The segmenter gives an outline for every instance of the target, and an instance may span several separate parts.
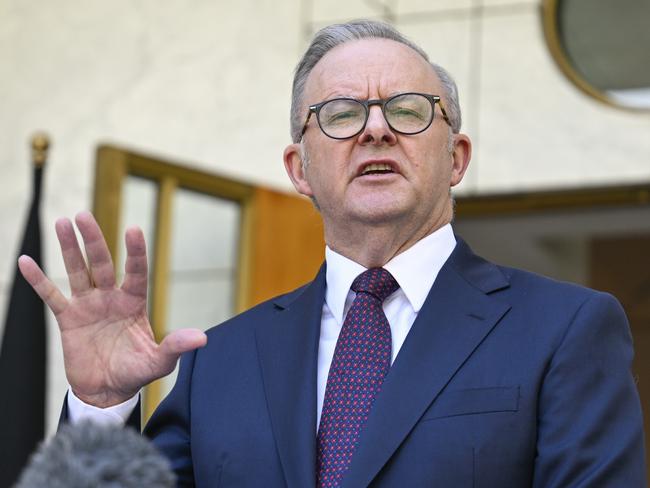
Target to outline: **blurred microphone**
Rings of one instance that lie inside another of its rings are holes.
[[[126,428],[100,425],[90,422],[82,422],[75,425],[65,424],[54,437],[42,444],[32,456],[29,463],[14,488],[137,488],[150,487],[171,488],[175,486],[175,476],[171,471],[168,462],[149,441],[131,428]]]

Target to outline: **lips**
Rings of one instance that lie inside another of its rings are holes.
[[[380,164],[374,163],[364,167],[361,174],[363,175],[377,173],[381,173],[392,172],[392,169],[390,165],[383,163]]]
[[[392,160],[371,160],[365,162],[361,164],[357,172],[357,176],[376,175],[395,173],[399,173],[396,162]]]

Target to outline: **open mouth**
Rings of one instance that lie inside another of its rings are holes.
[[[361,176],[370,175],[395,173],[391,165],[383,163],[373,163],[364,167],[361,173]]]

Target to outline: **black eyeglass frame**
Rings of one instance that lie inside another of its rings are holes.
[[[301,140],[308,127],[308,124],[312,114],[316,113],[316,117],[320,130],[328,137],[338,140],[343,140],[352,138],[357,136],[364,131],[369,117],[369,110],[370,106],[377,105],[381,106],[383,116],[390,129],[398,133],[408,135],[415,135],[425,131],[431,126],[435,117],[435,104],[439,105],[443,118],[449,127],[452,126],[440,96],[420,93],[416,92],[406,92],[397,94],[385,99],[375,99],[361,100],[353,98],[340,97],[326,100],[308,107],[308,113],[301,132]],[[407,95],[419,95],[424,97],[430,102],[432,109],[431,119],[425,127],[415,132],[405,132],[395,129],[388,120],[386,116],[385,109],[386,104],[398,97]],[[328,134],[323,128],[320,121],[320,111],[325,104],[338,100],[355,101],[362,105],[365,110],[365,118],[360,130],[352,135],[344,137],[335,137]]]

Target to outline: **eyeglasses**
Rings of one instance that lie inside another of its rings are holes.
[[[381,106],[382,112],[389,127],[394,131],[402,134],[411,135],[421,133],[430,126],[434,118],[435,104],[439,104],[443,118],[447,124],[452,126],[439,96],[417,93],[402,93],[386,99],[360,100],[349,98],[338,98],[327,100],[309,107],[309,111],[301,132],[301,138],[307,129],[311,115],[315,113],[319,125],[323,133],[332,139],[348,139],[356,136],[364,130],[369,116],[369,107],[375,105]]]

